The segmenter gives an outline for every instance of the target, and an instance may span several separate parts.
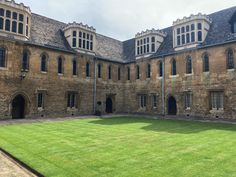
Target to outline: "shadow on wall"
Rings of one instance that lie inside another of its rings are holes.
[[[180,120],[168,120],[158,119],[139,118],[121,117],[117,117],[115,118],[105,118],[97,120],[90,121],[90,123],[110,126],[121,125],[130,124],[141,123],[146,124],[140,128],[147,131],[164,132],[169,133],[188,134],[192,134],[201,132],[206,131],[213,130],[234,131],[236,131],[236,125],[232,124],[215,123],[201,122],[188,121]]]

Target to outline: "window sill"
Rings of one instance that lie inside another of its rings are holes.
[[[42,107],[38,107],[38,112],[40,112],[44,111],[44,108]]]
[[[0,67],[0,70],[4,70],[7,71],[9,69],[6,67]]]
[[[162,77],[158,77],[159,80],[162,80],[164,78]]]
[[[77,111],[79,110],[75,107],[70,108],[72,107],[67,107],[67,112],[69,112],[74,111],[72,112]]]
[[[78,78],[78,75],[72,75],[73,78]]]
[[[210,113],[224,113],[224,109],[223,108],[221,109],[214,109],[210,110]]]
[[[172,78],[175,78],[179,77],[179,74],[175,75],[171,75],[168,77]]]
[[[58,72],[58,76],[63,76],[65,74],[59,73]]]
[[[41,74],[47,74],[47,72],[45,71],[41,71]]]
[[[227,69],[227,72],[235,72],[235,69]]]
[[[188,77],[193,76],[193,73],[186,74],[185,72],[185,77]]]
[[[210,73],[208,70],[207,72],[203,72],[204,75],[209,75]]]

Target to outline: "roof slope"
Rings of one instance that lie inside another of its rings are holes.
[[[69,45],[65,38],[62,30],[66,25],[66,24],[52,19],[35,14],[32,14],[32,23],[31,32],[30,43],[34,44],[58,49],[71,52],[75,52]],[[97,57],[107,60],[125,63],[135,61],[135,38],[123,42],[104,36],[100,34],[96,34],[96,43],[95,52]],[[199,48],[229,42],[236,39],[235,37],[232,37],[231,30],[231,26],[229,22],[232,17],[236,11],[236,7],[232,7],[209,15],[212,20],[211,26],[205,41]],[[158,50],[152,57],[158,57],[172,54],[176,53],[173,47],[173,38],[172,27],[169,27],[162,30],[167,33],[167,36]]]

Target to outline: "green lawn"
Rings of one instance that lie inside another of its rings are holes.
[[[51,122],[0,126],[0,146],[18,158],[48,177],[78,177],[76,176],[87,177],[93,176],[102,177],[162,177],[207,177],[236,176],[236,125],[193,122],[184,121],[158,120],[122,117],[124,118],[100,119],[72,120],[61,122]]]

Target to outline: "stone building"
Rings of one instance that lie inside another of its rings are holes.
[[[136,34],[134,38],[126,41],[121,41],[96,33],[96,29],[87,25],[75,22],[67,24],[32,13],[29,7],[12,1],[0,0],[0,119],[21,118],[52,117],[61,117],[93,114],[97,111],[104,113],[140,113],[160,115],[170,114],[184,116],[195,116],[215,118],[236,118],[236,75],[235,71],[236,31],[236,7],[229,8],[209,15],[197,14],[174,21],[172,26],[161,30],[152,29]]]

